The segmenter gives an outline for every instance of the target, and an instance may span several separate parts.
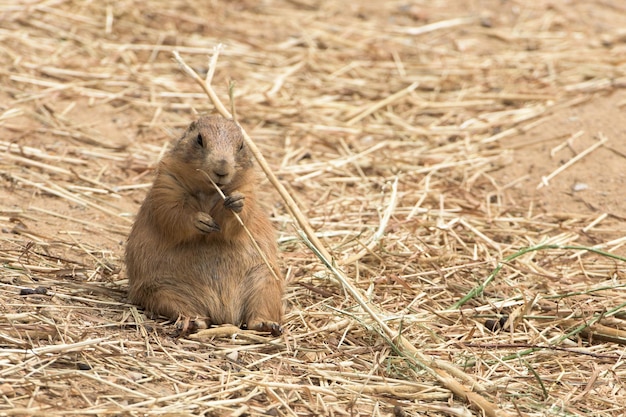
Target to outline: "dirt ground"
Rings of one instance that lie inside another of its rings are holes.
[[[88,2],[32,0],[0,3],[0,415],[290,415],[376,416],[477,415],[584,415],[621,415],[626,404],[623,322],[624,261],[562,247],[508,261],[496,280],[462,307],[451,307],[487,278],[505,257],[538,243],[592,247],[620,256],[626,256],[626,7],[620,0],[474,0],[325,2],[316,0]],[[453,390],[425,366],[411,363],[305,245],[285,204],[265,179],[260,192],[276,227],[287,288],[284,339],[251,334],[202,340],[172,337],[172,326],[127,303],[123,252],[132,219],[150,186],[160,156],[196,114],[216,111],[204,94],[172,59],[174,49],[202,76],[216,44],[224,43],[212,85],[228,104],[228,83],[233,80],[238,118],[348,277],[389,324],[421,351],[466,373],[453,378],[488,399],[494,408],[482,408]],[[601,323],[617,332],[610,338],[595,337],[581,328]],[[511,317],[506,331],[492,333],[484,321]],[[48,294],[19,294],[42,286]]]
[[[622,140],[626,132],[621,110],[626,103],[626,94],[622,91],[597,96],[573,109],[561,110],[555,112],[536,128],[530,129],[517,137],[513,146],[516,150],[511,164],[497,176],[505,184],[516,183],[507,195],[512,203],[527,206],[529,211],[552,213],[558,212],[594,215],[607,215],[612,218],[623,221],[626,217],[626,196],[620,193],[625,180],[625,161],[626,141]],[[603,137],[607,139],[606,143],[549,181],[543,187],[543,179],[572,159],[601,141]]]

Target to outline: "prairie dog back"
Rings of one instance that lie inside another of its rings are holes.
[[[235,217],[234,212],[238,214],[257,242],[273,269],[277,271],[277,250],[274,232],[269,218],[258,205],[255,193],[257,182],[251,156],[238,125],[231,120],[216,116],[203,116],[191,124],[159,163],[155,180],[138,213],[127,242],[126,261],[129,283],[129,299],[149,311],[175,319],[203,319],[209,324],[229,324],[281,334],[283,279],[276,279]],[[226,196],[224,201],[209,180],[207,174]]]

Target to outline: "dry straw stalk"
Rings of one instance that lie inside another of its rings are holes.
[[[290,212],[301,228],[310,246],[317,255],[351,296],[380,328],[385,336],[390,340],[403,356],[421,368],[425,369],[444,386],[469,404],[491,417],[508,415],[483,396],[475,391],[481,389],[481,385],[471,377],[443,361],[430,358],[423,354],[399,332],[390,328],[381,317],[381,313],[375,305],[367,301],[365,296],[335,264],[334,258],[318,238],[304,215],[288,191],[276,177],[262,154],[254,142],[244,129],[240,126],[247,145],[270,181],[283,199]],[[218,112],[224,117],[232,119],[233,115],[224,106],[210,84],[205,81],[190,67],[186,64],[177,51],[173,51],[174,56],[181,68],[197,82],[206,93]],[[218,44],[210,60],[207,76],[208,81],[213,77],[217,63],[217,58],[221,47]],[[350,120],[349,125],[383,106],[388,102],[371,108]],[[460,378],[469,385],[462,385],[449,374],[450,369],[456,377]],[[400,97],[400,93],[390,96],[390,102]],[[416,84],[401,93],[403,95],[413,90]],[[257,250],[265,257],[257,245]],[[268,266],[273,273],[273,268]]]
[[[527,2],[453,2],[268,0],[227,2],[197,0],[97,2],[35,0],[0,4],[0,387],[0,415],[331,416],[478,416],[503,413],[533,417],[572,415],[617,416],[626,408],[624,349],[624,256],[626,252],[623,195],[625,81],[623,24],[626,10],[618,0]],[[207,94],[228,97],[230,79],[238,82],[231,98],[250,137],[291,199],[286,203],[263,181],[258,192],[278,230],[286,294],[285,336],[277,338],[222,326],[185,338],[172,337],[173,326],[127,303],[123,252],[129,226],[153,180],[159,158],[195,114],[216,111]],[[211,89],[208,94],[171,59],[176,50]],[[227,46],[215,53],[219,41]]]

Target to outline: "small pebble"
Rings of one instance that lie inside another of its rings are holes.
[[[407,415],[405,411],[401,406],[397,405],[395,407],[394,405],[393,413],[394,417],[406,417],[406,415]]]
[[[0,385],[0,395],[8,396],[9,397],[13,397],[15,394],[15,392],[12,386],[8,383],[4,383]]]
[[[40,286],[39,286],[34,289],[28,288],[24,288],[20,290],[20,295],[32,295],[36,294],[41,295],[47,295],[47,288]]]
[[[91,370],[92,368],[91,366],[85,363],[79,362],[76,365],[78,370]]]
[[[493,332],[495,332],[499,330],[505,326],[507,319],[508,321],[508,316],[503,316],[498,320],[492,320],[490,319],[485,321],[484,326],[489,330]]]

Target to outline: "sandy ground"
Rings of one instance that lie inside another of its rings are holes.
[[[513,268],[464,310],[445,310],[483,280],[503,257],[541,240],[599,247],[623,255],[626,230],[626,8],[620,0],[332,2],[317,1],[145,2],[125,1],[110,3],[59,1],[0,2],[0,337],[5,356],[0,357],[0,415],[64,415],[68,411],[90,415],[443,415],[477,415],[481,413],[396,357],[396,351],[355,312],[355,304],[337,284],[329,283],[321,263],[299,240],[290,217],[277,193],[264,180],[261,193],[279,234],[283,270],[288,280],[286,329],[291,338],[277,343],[253,336],[243,342],[227,338],[201,342],[171,338],[171,326],[148,318],[126,303],[123,250],[132,219],[150,186],[159,156],[197,113],[214,111],[205,96],[171,59],[175,48],[203,75],[214,44],[226,43],[213,84],[226,103],[228,80],[236,81],[235,98],[240,120],[339,262],[359,257],[343,267],[354,282],[424,352],[457,365],[491,387],[486,396],[513,415],[619,415],[624,406],[622,342],[571,337],[553,341],[570,330],[556,313],[548,324],[539,318],[559,310],[583,323],[623,303],[624,263],[568,254],[537,256]],[[587,356],[527,356],[528,362],[504,362],[525,347],[549,342],[565,348],[586,349]],[[517,333],[493,335],[481,324],[502,314],[519,314]],[[361,253],[376,231],[392,199],[391,184],[399,178],[397,199],[382,241]],[[19,289],[44,286],[57,296],[18,297]],[[498,341],[512,351],[490,349]]]

